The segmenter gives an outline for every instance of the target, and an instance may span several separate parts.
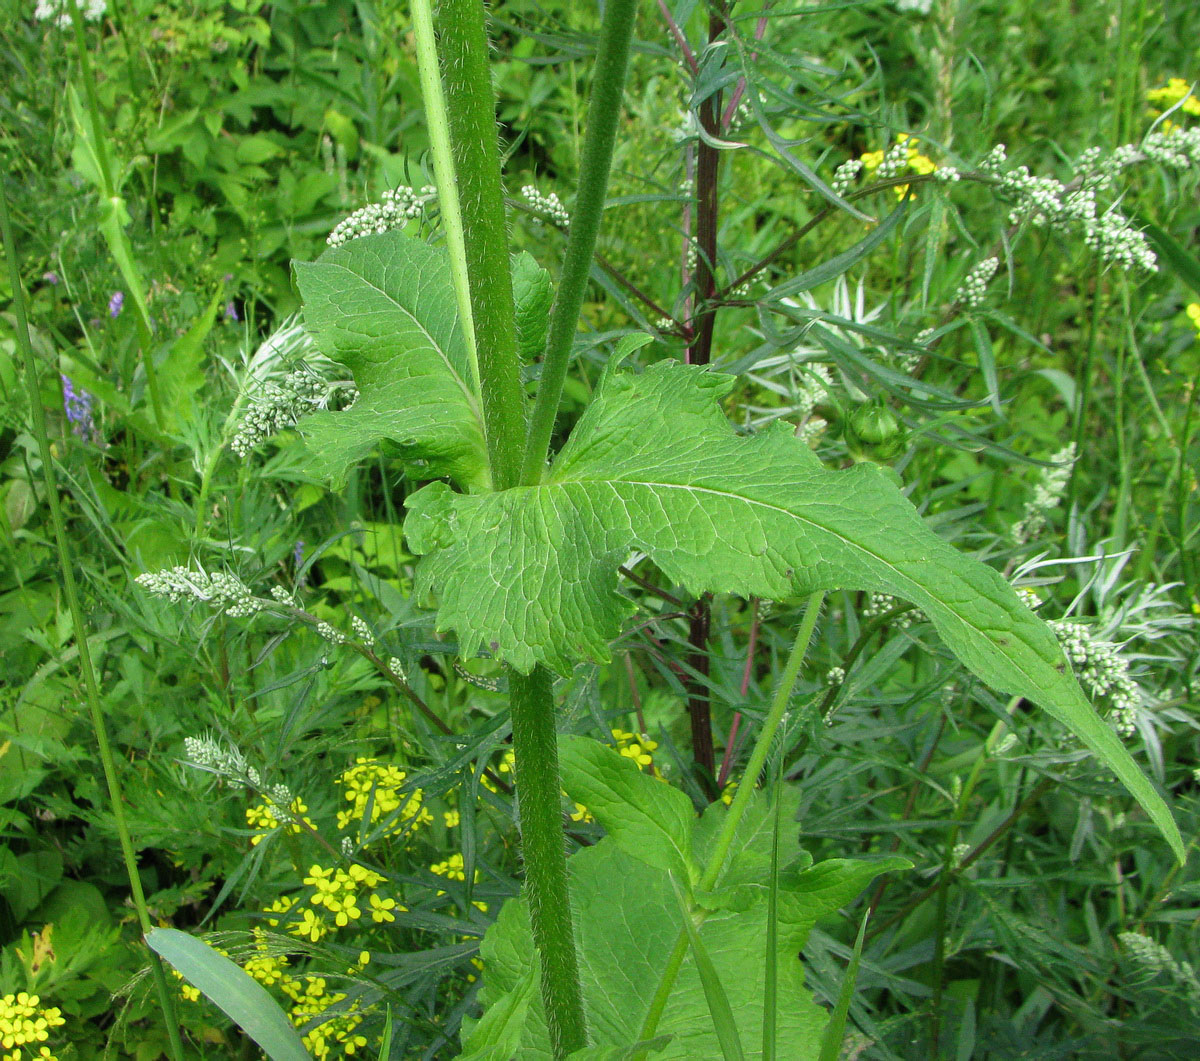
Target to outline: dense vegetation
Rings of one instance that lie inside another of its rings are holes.
[[[730,1019],[698,956],[679,986],[702,1038],[659,1055],[732,1057],[731,1023],[759,1058],[764,953],[779,951],[778,1056],[869,1058],[1194,1058],[1200,1045],[1197,698],[1200,597],[1200,260],[1193,249],[1200,222],[1200,11],[1168,0],[854,0],[825,4],[640,3],[599,237],[552,441],[588,483],[616,476],[594,450],[614,422],[648,462],[695,423],[694,481],[725,486],[776,460],[861,517],[886,569],[901,538],[1028,631],[1050,629],[1105,725],[1099,743],[1050,683],[1003,684],[1004,625],[985,653],[952,623],[980,615],[931,576],[905,597],[827,537],[752,540],[746,563],[721,551],[736,514],[658,504],[656,533],[626,527],[591,494],[571,531],[587,549],[541,548],[520,489],[502,490],[490,435],[463,430],[444,376],[416,364],[400,317],[352,318],[375,276],[469,371],[445,249],[452,236],[408,3],[84,2],[0,0],[0,155],[8,215],[0,303],[0,1058],[254,1057],[257,1048],[206,994],[150,956],[143,933],[170,927],[205,940],[268,991],[316,1058],[548,1057],[528,925],[516,901],[523,877],[509,697],[553,672],[564,772],[562,814],[588,975],[613,984],[674,943],[673,891],[626,851],[660,842],[627,818],[629,806],[675,817],[703,866],[729,813],[746,814],[730,871],[686,883]],[[535,394],[581,167],[600,16],[590,4],[494,3],[489,24],[524,392]],[[1123,766],[1090,753],[1114,734],[1169,806],[1188,849],[1181,863]],[[562,593],[524,573],[558,566],[589,588],[620,567],[618,597]],[[655,986],[614,985],[612,1024]],[[527,615],[483,588],[512,574]],[[901,492],[962,562],[926,540]],[[439,404],[436,416],[409,406],[414,388]],[[765,769],[746,769],[764,726]],[[686,881],[692,863],[654,867]]]

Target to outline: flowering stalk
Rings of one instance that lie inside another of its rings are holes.
[[[6,195],[0,186],[0,229],[8,262],[17,340],[21,353],[34,434],[37,441],[64,589],[70,613],[89,711],[133,900],[143,934],[148,933],[152,927],[124,809],[122,790],[108,736],[86,631],[87,626],[78,595],[64,518],[61,509],[45,414],[40,395],[36,360],[34,356],[25,313],[24,295]],[[162,961],[156,953],[150,953],[151,968],[174,1060],[183,1061],[183,1048]]]
[[[107,142],[103,135],[99,101],[84,32],[84,17],[77,0],[68,0],[73,18],[76,49],[84,85],[100,187],[102,214],[101,229],[135,304],[138,344],[142,352],[148,392],[155,424],[160,430],[166,425],[154,362],[152,331],[141,277],[136,268],[134,256],[123,227],[124,202],[117,192],[113,177]],[[110,315],[114,317],[119,313],[124,297],[117,301],[115,294],[110,306]]]

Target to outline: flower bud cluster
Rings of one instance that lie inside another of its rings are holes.
[[[405,224],[410,220],[420,217],[426,205],[436,198],[436,188],[428,185],[418,190],[408,186],[401,186],[384,192],[381,202],[369,204],[352,213],[338,224],[327,238],[327,245],[337,247],[362,236],[382,233]]]
[[[907,137],[901,136],[884,155],[876,170],[876,179],[883,180],[893,177],[908,168],[910,152],[914,150]]]
[[[793,399],[796,416],[803,421],[809,418],[817,405],[826,399],[833,386],[833,381],[829,369],[822,363],[807,363],[800,368],[801,378],[794,386]]]
[[[533,185],[524,185],[521,190],[521,194],[533,209],[546,216],[534,218],[539,222],[546,220],[557,228],[567,228],[570,219],[568,212],[555,192],[551,192],[544,195]]]
[[[192,766],[217,774],[226,779],[244,784],[249,776],[249,768],[244,754],[234,745],[225,746],[212,736],[206,735],[199,737],[185,737],[184,742],[185,756]]]
[[[1080,681],[1086,686],[1093,697],[1107,696],[1112,706],[1111,719],[1118,733],[1126,738],[1135,732],[1136,710],[1141,698],[1139,687],[1130,674],[1128,662],[1121,656],[1117,645],[1094,637],[1087,626],[1070,620],[1056,620],[1049,623]]]
[[[863,617],[868,619],[877,618],[887,613],[901,603],[897,598],[890,594],[873,592],[869,596],[866,604],[863,609]],[[924,616],[918,609],[912,609],[894,617],[892,621],[894,626],[899,629],[907,629]]]
[[[1118,939],[1132,961],[1154,975],[1164,974],[1184,986],[1194,999],[1200,999],[1200,980],[1190,963],[1177,961],[1166,948],[1148,936],[1137,932],[1127,931],[1118,934]]]
[[[982,261],[971,270],[956,291],[955,299],[970,308],[976,308],[982,304],[986,296],[986,288],[994,276],[999,266],[999,259],[993,256]]]
[[[197,600],[225,610],[225,614],[234,618],[250,616],[262,609],[264,602],[255,596],[241,579],[227,571],[210,573],[198,568],[194,570],[177,564],[174,568],[138,575],[135,581],[154,595],[167,597],[173,604],[186,600]]]
[[[844,196],[846,192],[862,170],[864,165],[860,158],[852,158],[838,166],[834,173],[831,184],[832,189],[838,196]]]
[[[999,195],[1013,204],[1008,217],[1011,224],[1029,223],[1036,227],[1057,227],[1080,232],[1086,246],[1105,262],[1129,271],[1154,272],[1157,268],[1157,259],[1146,238],[1115,205],[1101,206],[1097,195],[1112,192],[1118,175],[1131,165],[1149,159],[1179,170],[1200,165],[1200,131],[1177,128],[1149,134],[1140,145],[1124,145],[1107,154],[1093,147],[1081,154],[1074,164],[1075,179],[1068,185],[1054,178],[1034,175],[1025,165],[1005,171],[1006,157],[1004,145],[997,145],[980,164],[980,171],[998,179]]]
[[[268,381],[252,399],[229,445],[238,456],[244,459],[251,450],[261,442],[279,432],[291,427],[307,414],[326,405],[332,388],[321,376],[304,365],[290,372],[280,383]]]
[[[36,21],[49,22],[60,28],[70,27],[72,20],[71,0],[38,0],[33,16]],[[88,22],[99,21],[107,11],[106,0],[79,0],[78,6],[83,19]]]
[[[1066,491],[1077,455],[1075,444],[1071,443],[1050,458],[1053,466],[1041,470],[1032,500],[1025,503],[1023,516],[1013,528],[1012,535],[1016,543],[1023,544],[1036,537],[1045,528],[1049,513],[1057,508]]]

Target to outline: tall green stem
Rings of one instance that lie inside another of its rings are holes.
[[[108,144],[103,134],[100,107],[84,31],[83,18],[77,0],[70,0],[76,46],[87,103],[102,198],[102,221],[100,226],[127,287],[134,306],[138,343],[142,353],[154,424],[161,430],[166,425],[153,355],[153,335],[142,279],[136,268],[132,251],[122,225],[124,202],[117,192],[108,151]]]
[[[515,334],[514,307],[495,114],[483,6],[480,0],[444,0],[439,9],[440,52],[450,137],[465,236],[465,252],[476,341],[488,453],[495,489],[505,489],[518,484],[525,415]]]
[[[476,0],[444,0],[438,13],[446,110],[464,231],[466,269],[478,355],[482,402],[492,483],[499,490],[515,487],[520,480],[521,453],[525,435],[524,403],[516,347],[513,299],[483,6]],[[560,1059],[588,1044],[571,915],[562,824],[553,691],[550,673],[540,668],[528,676],[510,673],[510,695],[519,815],[531,927],[541,962],[541,990],[554,1057]]]
[[[439,193],[439,208],[445,228],[459,312],[464,322],[464,334],[476,389],[480,386],[478,358],[475,344],[474,327],[466,260],[465,238],[449,133],[449,122],[438,64],[431,0],[412,0],[412,15],[418,66],[436,181]]]
[[[569,234],[548,332],[547,346],[521,469],[521,483],[539,483],[545,465],[602,216],[621,106],[637,0],[609,0],[605,7],[588,108],[586,132],[580,164],[579,184],[571,216]]]
[[[0,185],[0,229],[8,262],[18,346],[21,350],[27,393],[56,544],[64,591],[68,604],[92,724],[135,908],[143,934],[152,928],[124,810],[123,796],[108,736],[86,632],[87,627],[78,595],[47,430],[45,412],[41,402],[37,368],[28,328],[20,272],[6,194]],[[176,1061],[183,1061],[183,1048],[169,988],[161,960],[157,954],[150,953],[151,968],[164,1018],[172,1054]]]
[[[561,796],[551,675],[543,668],[537,668],[528,677],[510,673],[510,700],[516,784],[525,874],[525,888],[533,936],[541,961],[541,991],[555,1058],[563,1058],[587,1045],[585,1018],[571,915],[561,810]]]

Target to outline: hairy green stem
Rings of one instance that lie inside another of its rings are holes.
[[[445,227],[453,280],[476,391],[480,387],[479,371],[467,268],[464,232],[449,131],[449,122],[438,64],[431,0],[412,0],[412,15],[418,67],[437,188],[440,213]]]
[[[438,13],[444,87],[448,106],[449,134],[462,210],[467,272],[477,345],[485,429],[493,487],[501,491],[518,485],[525,432],[524,405],[516,346],[513,300],[484,13],[480,0],[444,0]],[[528,676],[510,672],[510,698],[518,805],[531,929],[541,963],[541,991],[554,1058],[560,1059],[588,1045],[570,905],[563,831],[552,678],[544,668],[537,668]]]
[[[609,0],[605,7],[589,101],[586,130],[580,165],[579,185],[572,210],[568,239],[549,327],[547,346],[521,469],[521,483],[529,484],[540,482],[545,465],[602,216],[623,93],[636,8],[636,0]]]
[[[440,54],[451,147],[465,234],[465,253],[482,395],[485,433],[494,488],[502,490],[518,484],[525,425],[525,412],[515,334],[514,307],[495,114],[484,13],[481,0],[444,0],[438,11]]]
[[[767,759],[775,736],[781,723],[810,643],[825,595],[823,591],[809,597],[796,637],[754,748],[714,846],[711,858],[697,886],[700,891],[712,891],[723,868],[737,830]],[[688,932],[682,929],[665,965],[639,1034],[639,1040],[653,1039],[688,948]],[[704,910],[692,915],[697,923],[703,922]]]
[[[138,869],[136,856],[125,816],[122,790],[107,732],[97,680],[90,653],[85,620],[77,589],[65,522],[59,501],[58,487],[39,388],[37,366],[28,329],[22,283],[6,193],[0,184],[0,230],[8,263],[18,346],[21,352],[29,404],[56,545],[64,592],[68,604],[90,716],[133,900],[143,934],[148,933],[152,927]],[[151,951],[150,964],[160,1004],[162,1008],[172,1054],[176,1061],[183,1061],[183,1048],[170,991],[161,959]]]
[[[562,1058],[587,1045],[586,1028],[569,898],[561,806],[561,796],[551,675],[543,668],[536,668],[529,677],[510,672],[510,699],[516,782],[523,859],[525,863],[525,891],[534,941],[541,960],[541,989],[555,1058]]]

